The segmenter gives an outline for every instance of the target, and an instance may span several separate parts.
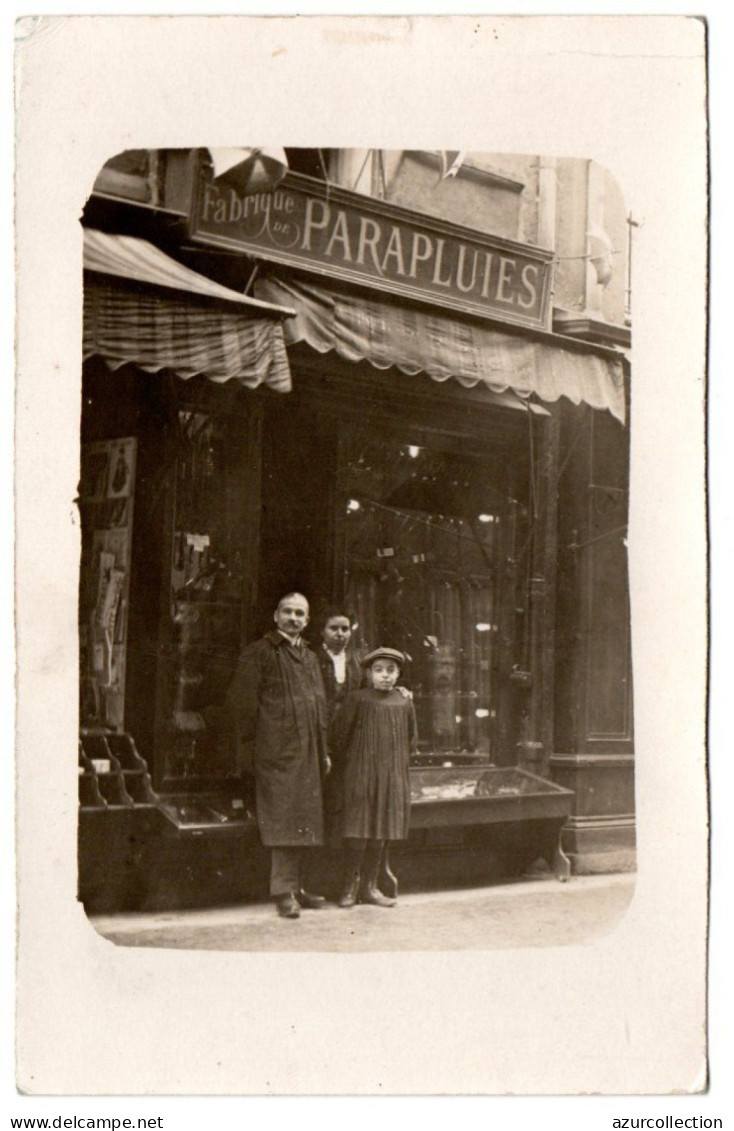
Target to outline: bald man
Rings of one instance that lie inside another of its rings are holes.
[[[281,599],[273,615],[275,628],[242,650],[223,705],[200,712],[209,726],[225,725],[232,731],[239,767],[251,770],[255,775],[257,820],[262,843],[271,850],[270,892],[281,916],[290,919],[299,918],[301,908],[317,909],[323,906],[325,898],[307,891],[303,881],[309,849],[324,844],[323,782],[330,768],[327,746],[327,715],[325,691],[318,660],[301,635],[309,621],[309,603],[301,593],[289,593]]]

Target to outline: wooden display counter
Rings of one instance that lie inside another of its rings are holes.
[[[91,758],[83,751],[80,764],[79,857],[79,898],[89,912],[168,910],[268,898],[269,855],[261,845],[251,802],[245,791],[158,795],[151,790],[145,764],[135,750],[122,744],[127,757]],[[542,858],[562,881],[570,876],[570,863],[561,846],[561,830],[571,811],[573,792],[525,771],[513,768],[411,768],[412,815],[409,841],[391,848],[391,857],[403,891],[487,884],[516,877]],[[315,879],[330,899],[338,895],[340,855],[335,847],[315,852]]]

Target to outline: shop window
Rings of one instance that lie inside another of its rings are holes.
[[[518,599],[515,592],[506,593],[503,522],[508,510],[507,486],[496,462],[410,443],[376,439],[363,444],[351,455],[343,477],[345,516],[345,594],[358,619],[358,642],[363,648],[383,644],[407,651],[411,658],[405,678],[414,695],[420,737],[418,763],[427,764],[491,763],[496,757],[497,677],[502,665],[498,631],[508,612],[514,617]]]
[[[127,150],[106,162],[96,179],[93,187],[95,192],[103,194],[146,203],[156,203],[152,198],[152,177],[151,150]]]
[[[285,151],[290,171],[305,175],[321,180],[329,180],[333,151],[329,149],[287,148]]]
[[[456,151],[421,151],[405,150],[397,165],[387,157],[386,162],[390,170],[388,199],[397,204],[433,215],[475,230],[512,239],[521,238],[522,197],[527,176],[523,161],[511,158],[505,159],[515,171],[509,173],[499,170],[482,155],[473,153],[461,155]],[[458,162],[455,175],[444,176],[454,161]]]
[[[247,478],[243,471],[243,442],[240,422],[235,418],[182,408],[177,412],[176,469],[170,561],[169,628],[171,644],[162,716],[169,721],[178,712],[193,712],[219,699],[227,687],[242,643],[242,600],[244,583],[247,528],[244,511],[247,494]],[[221,735],[169,732],[162,744],[165,749],[164,780],[225,775],[231,767],[231,753]]]

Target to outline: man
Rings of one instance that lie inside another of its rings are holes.
[[[300,916],[300,907],[317,909],[324,905],[324,897],[308,893],[303,884],[307,849],[324,844],[322,786],[330,767],[326,743],[327,715],[325,692],[317,658],[301,636],[309,621],[309,603],[300,593],[289,593],[281,599],[274,614],[275,629],[242,650],[223,705],[202,710],[205,721],[214,727],[225,722],[232,729],[240,768],[251,769],[255,776],[257,821],[263,845],[271,849],[270,892],[282,917],[294,919]]]

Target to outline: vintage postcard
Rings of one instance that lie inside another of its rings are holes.
[[[31,1096],[675,1096],[705,1093],[708,863],[705,447],[707,226],[706,23],[687,16],[175,16],[25,16],[16,33],[18,863],[17,1088]]]

